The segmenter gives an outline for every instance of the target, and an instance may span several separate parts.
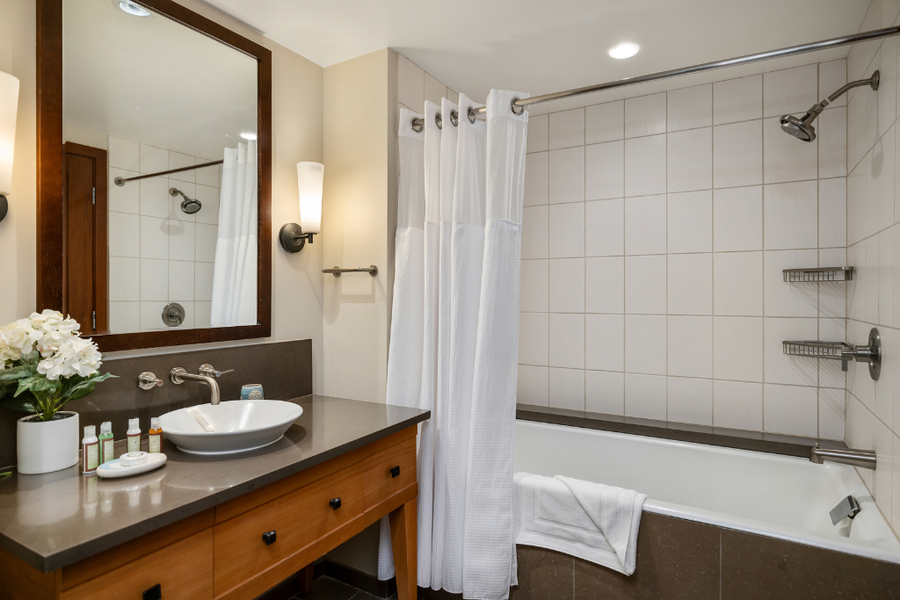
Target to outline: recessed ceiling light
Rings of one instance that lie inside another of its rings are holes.
[[[624,59],[632,57],[639,52],[640,48],[637,44],[629,43],[621,43],[609,49],[609,56],[616,59]]]
[[[252,132],[245,132],[240,134],[240,137],[246,140],[251,141],[256,141],[257,139],[257,134]]]
[[[152,13],[133,1],[129,0],[121,0],[117,3],[117,7],[124,12],[130,15],[140,17],[147,17],[152,15]]]

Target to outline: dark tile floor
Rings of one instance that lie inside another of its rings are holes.
[[[304,596],[298,595],[290,600],[383,600],[378,597],[326,576],[321,576],[315,580],[312,592]],[[395,593],[389,600],[396,600],[397,597]]]

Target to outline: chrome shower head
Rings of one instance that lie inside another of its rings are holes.
[[[198,200],[189,197],[181,191],[174,187],[169,189],[169,194],[174,197],[178,195],[182,196],[183,200],[181,206],[182,211],[187,214],[194,214],[200,211],[202,207],[202,203]]]
[[[780,118],[782,130],[792,136],[804,142],[813,142],[816,138],[815,128],[811,125],[816,116],[809,118],[811,113],[807,113],[803,118],[798,118],[791,115],[786,115]]]

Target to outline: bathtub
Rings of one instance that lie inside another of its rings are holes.
[[[559,425],[517,420],[514,471],[550,476],[560,475],[637,490],[649,495],[643,509],[648,512],[771,537],[893,563],[900,564],[900,544],[880,513],[867,489],[853,467],[834,463],[819,465],[800,458]],[[833,527],[828,512],[847,495],[854,495],[862,510],[852,522],[846,519]]]

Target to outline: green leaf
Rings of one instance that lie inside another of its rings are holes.
[[[4,472],[0,473],[0,481],[1,481],[7,478],[11,477],[12,473],[11,471],[6,471],[8,472]]]
[[[21,365],[0,371],[0,382],[17,380],[26,377],[34,375],[36,372],[36,368],[31,365]]]
[[[61,405],[69,401],[78,399],[88,395],[94,391],[96,384],[111,378],[117,377],[107,372],[106,374],[98,374],[82,380],[63,392],[61,396],[62,400]]]

